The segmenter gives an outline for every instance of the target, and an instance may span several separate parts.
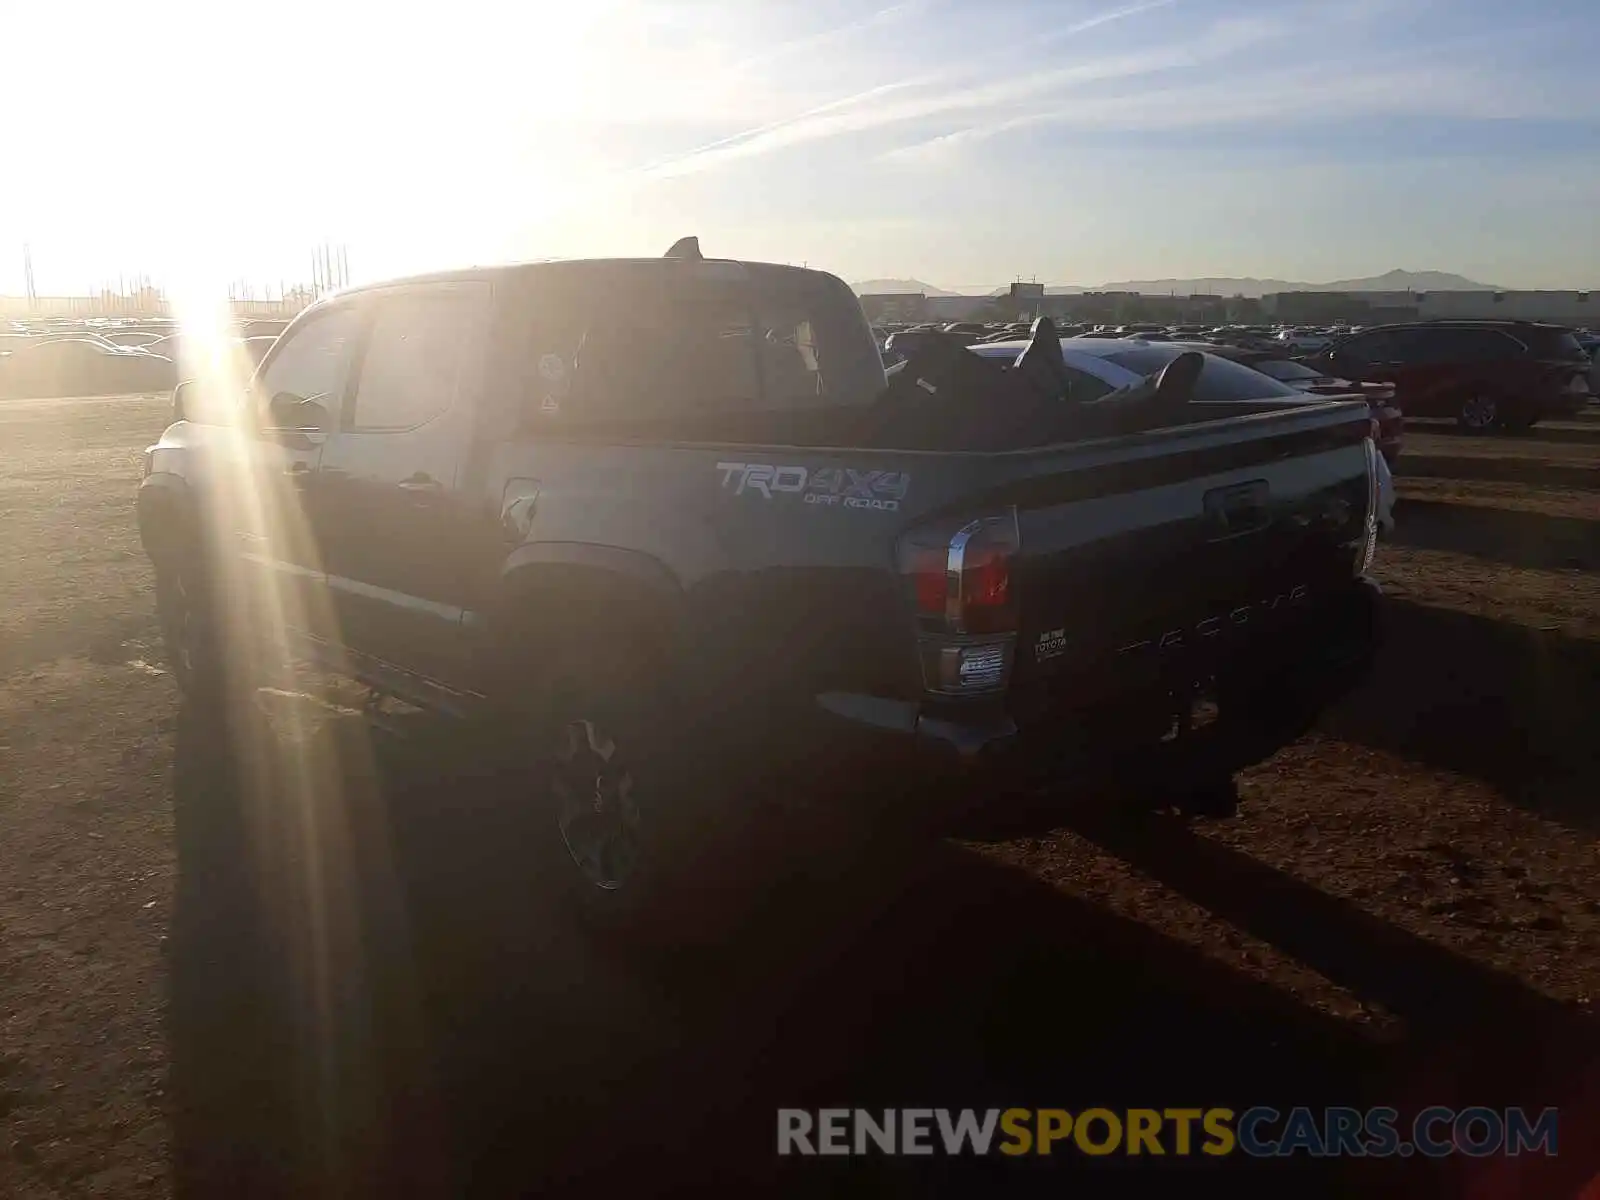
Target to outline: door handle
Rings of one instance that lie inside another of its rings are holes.
[[[290,479],[292,486],[299,488],[305,488],[314,473],[312,466],[304,461],[294,461],[284,468],[283,474]]]

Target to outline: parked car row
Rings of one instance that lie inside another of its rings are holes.
[[[1572,415],[1590,403],[1593,364],[1572,330],[1557,325],[1518,321],[1437,321],[1375,327],[1344,337],[1304,362],[1315,370],[1360,382],[1392,385],[1396,404],[1410,417],[1453,418],[1465,432],[1524,431],[1545,418]]]
[[[1394,489],[1391,472],[1402,447],[1403,417],[1393,402],[1393,389],[1382,385],[1366,385],[1323,377],[1290,360],[1261,359],[1256,353],[1199,343],[1071,337],[1060,339],[1071,401],[1093,401],[1132,388],[1188,351],[1201,353],[1203,360],[1190,403],[1232,407],[1251,402],[1278,405],[1299,395],[1314,400],[1360,396],[1368,401],[1381,458],[1379,524],[1385,534],[1393,532]],[[1028,343],[1016,340],[971,346],[979,356],[1014,362]]]
[[[1367,327],[1288,328],[1127,325],[1065,326],[1058,331],[1085,347],[1137,341],[1145,345],[1192,346],[1223,357],[1313,395],[1361,394],[1374,404],[1383,450],[1391,466],[1398,449],[1403,413],[1413,417],[1452,419],[1467,433],[1522,432],[1544,419],[1571,415],[1600,398],[1600,336],[1547,323],[1503,320],[1417,322]],[[976,347],[1004,346],[1027,334],[1025,324],[922,326],[877,331],[885,364],[891,366],[938,336]]]
[[[189,343],[174,321],[60,320],[12,323],[0,327],[0,397],[43,397],[171,390],[183,375],[193,373]],[[250,322],[242,326],[232,343],[255,367],[285,322]]]
[[[8,345],[0,354],[0,397],[35,397],[163,390],[171,387],[176,380],[176,368],[172,360],[139,347],[119,345],[90,334],[74,336],[46,336]]]

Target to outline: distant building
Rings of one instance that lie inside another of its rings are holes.
[[[976,319],[986,316],[995,298],[986,295],[974,296],[954,295],[948,296],[927,297],[925,303],[926,319],[939,322],[956,322]]]
[[[1505,292],[1431,292],[1418,294],[1420,314],[1423,318],[1493,318],[1539,320],[1590,328],[1600,324],[1600,299],[1592,300],[1588,291],[1509,291]]]
[[[866,294],[859,297],[863,311],[869,321],[874,324],[886,322],[920,322],[932,319],[928,314],[926,294],[921,293],[893,293],[889,294]]]
[[[1287,324],[1329,324],[1337,322],[1372,324],[1434,319],[1512,319],[1537,320],[1590,328],[1600,325],[1600,300],[1591,300],[1590,292],[1520,291],[1439,291],[1431,292],[1296,292],[1268,294],[1261,303],[1268,318]]]

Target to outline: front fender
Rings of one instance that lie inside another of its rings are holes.
[[[188,481],[181,476],[170,472],[155,472],[143,478],[137,494],[136,509],[141,541],[148,556],[155,562],[169,561],[185,552],[193,544],[197,531],[198,512],[196,498]]]

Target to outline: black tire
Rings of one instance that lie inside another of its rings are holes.
[[[1458,427],[1465,433],[1480,436],[1492,433],[1500,425],[1506,409],[1495,393],[1484,388],[1471,388],[1461,399],[1456,418]]]
[[[1177,797],[1177,807],[1185,816],[1217,819],[1237,817],[1240,802],[1236,781],[1231,775],[1197,780],[1192,786],[1186,786]]]
[[[732,792],[711,753],[695,753],[697,738],[662,664],[638,646],[620,646],[612,639],[581,638],[562,649],[536,723],[538,744],[536,782],[541,818],[550,837],[552,872],[560,897],[590,928],[643,945],[690,945],[722,933],[738,888],[727,886],[728,851],[737,805],[717,803]]]

